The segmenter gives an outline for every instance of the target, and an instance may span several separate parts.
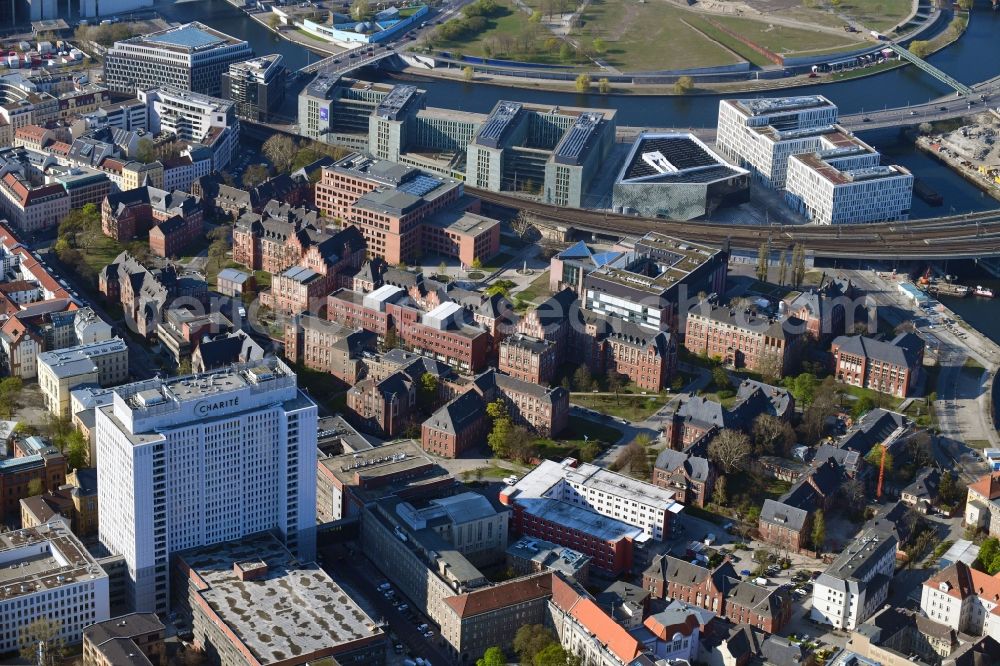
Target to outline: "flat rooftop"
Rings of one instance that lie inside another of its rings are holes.
[[[748,174],[746,170],[728,164],[710,149],[697,137],[689,133],[643,133],[635,141],[616,180],[619,183],[695,183],[708,182]]]
[[[88,372],[90,368],[96,368],[93,359],[109,355],[127,352],[127,344],[120,338],[114,338],[110,340],[45,352],[38,355],[38,361],[48,366],[56,377],[63,377],[74,376]]]
[[[475,138],[474,142],[485,147],[498,148],[502,146],[506,135],[513,128],[515,121],[523,111],[523,106],[520,102],[499,101],[480,128]]]
[[[189,53],[203,51],[222,46],[245,43],[245,41],[223,33],[199,22],[193,22],[139,37],[132,41]]]
[[[397,120],[401,118],[412,103],[418,100],[420,96],[418,88],[414,85],[402,84],[394,86],[390,92],[377,106],[375,112],[377,116],[392,120]]]
[[[614,542],[629,538],[637,542],[649,540],[642,529],[619,520],[598,513],[589,509],[573,505],[563,501],[541,497],[517,499],[522,510],[536,517],[564,527],[586,533],[607,542]]]
[[[810,95],[808,96],[800,96],[772,98],[725,100],[723,102],[731,104],[749,115],[758,116],[785,113],[823,108],[836,107],[830,100],[820,95]]]
[[[445,209],[424,220],[424,224],[430,224],[453,232],[477,237],[499,224],[497,220],[460,209]]]
[[[600,138],[600,132],[606,123],[605,114],[601,112],[593,111],[580,114],[556,146],[553,155],[553,159],[556,163],[570,165],[578,165],[582,163],[594,145]]]
[[[33,528],[10,531],[0,534],[0,602],[21,596],[54,589],[71,583],[105,577],[105,573],[70,530],[59,521]]]
[[[338,584],[314,563],[299,563],[274,536],[264,533],[183,553],[178,555],[204,583],[206,588],[196,592],[239,642],[261,663],[275,663],[341,647],[346,650],[354,642],[378,636],[381,630],[371,631],[373,622]],[[254,580],[242,581],[234,571],[234,563],[262,561],[267,565],[266,574]]]
[[[634,249],[622,254],[607,264],[588,275],[587,279],[598,279],[613,282],[635,289],[660,294],[687,278],[690,274],[720,253],[719,249],[682,240],[656,232],[652,232],[634,242]]]

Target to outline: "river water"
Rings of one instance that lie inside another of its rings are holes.
[[[422,78],[418,84],[428,92],[428,105],[486,113],[501,99],[574,106],[615,108],[619,125],[658,127],[714,127],[720,95],[663,96],[582,94],[525,89]],[[914,196],[911,218],[917,218],[990,209],[1000,205],[950,169],[921,152],[895,130],[861,132],[862,137],[882,151],[892,163],[904,165],[944,196],[944,206],[932,208]],[[777,91],[748,96],[819,93],[829,97],[845,113],[924,102],[949,93],[951,89],[914,67],[905,67],[874,76],[838,83],[797,88],[787,92]],[[288,67],[297,69],[321,57],[298,45],[279,38],[224,0],[188,0],[180,2],[157,2],[156,9],[168,19],[183,22],[197,20],[229,34],[247,39],[257,54],[281,53]],[[966,34],[955,44],[928,58],[930,62],[961,82],[971,84],[1000,75],[1000,12],[989,11],[989,0],[977,0]],[[1000,344],[1000,300],[969,299],[942,299],[950,308]],[[1000,294],[1000,283],[969,276],[964,282],[989,284]],[[972,272],[967,264],[962,273]]]

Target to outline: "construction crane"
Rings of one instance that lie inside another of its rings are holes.
[[[878,481],[876,498],[880,500],[882,494],[885,470],[885,466],[887,454],[887,447],[884,443],[880,445],[882,449]]]

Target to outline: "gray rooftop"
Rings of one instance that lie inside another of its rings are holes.
[[[264,533],[187,552],[180,556],[203,581],[207,587],[196,593],[260,663],[273,663],[332,649],[375,636],[370,628],[373,622],[338,584],[314,563],[299,564],[275,537]],[[233,571],[234,564],[249,560],[264,560],[268,573],[256,580],[242,582]]]

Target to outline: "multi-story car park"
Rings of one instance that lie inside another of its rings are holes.
[[[194,22],[117,42],[108,50],[105,61],[105,82],[112,91],[135,96],[137,90],[172,86],[183,90],[218,96],[221,91],[221,76],[228,71],[230,64],[250,59],[255,55],[247,42],[225,34],[198,22]]]

